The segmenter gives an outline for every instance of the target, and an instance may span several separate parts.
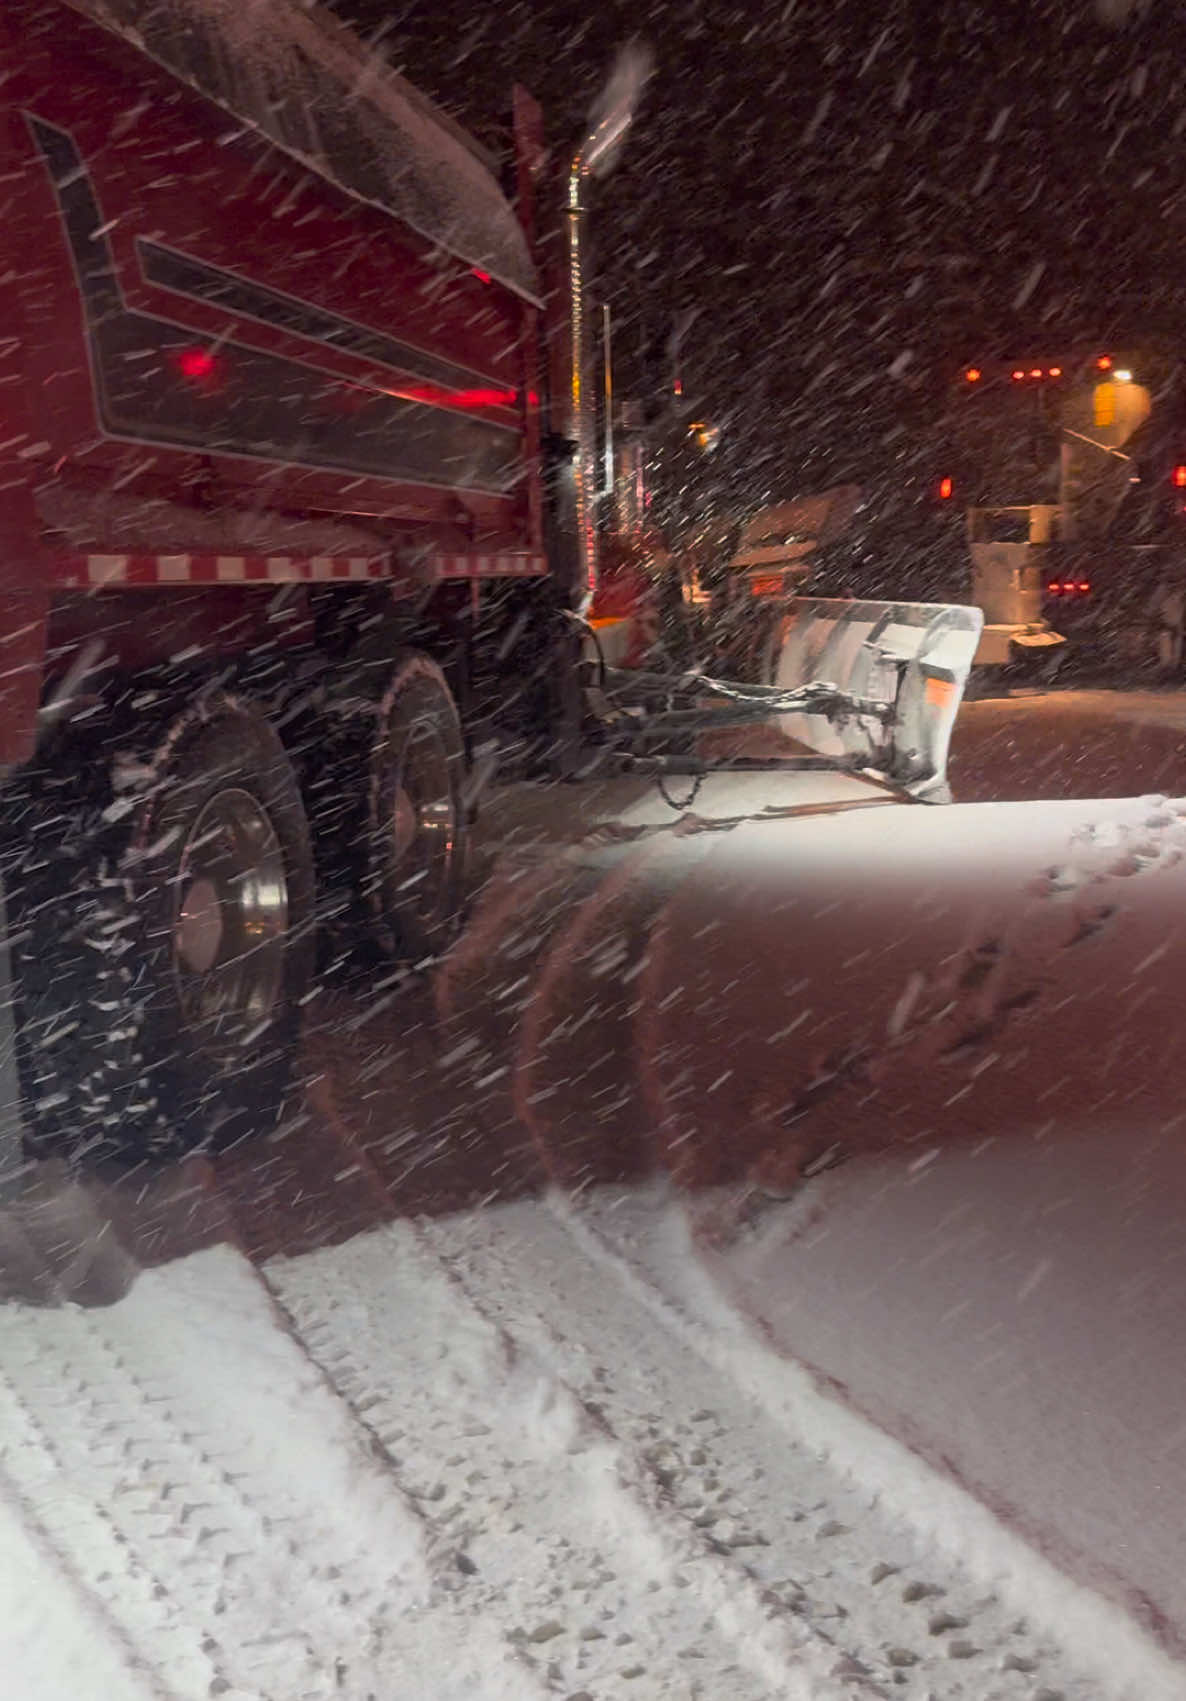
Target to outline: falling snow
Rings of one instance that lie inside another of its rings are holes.
[[[1023,9],[924,0],[871,20],[857,0],[475,7],[470,0],[6,0],[0,34],[0,1302],[0,1663],[29,1701],[619,1700],[1176,1701],[1186,1686],[1186,1614],[1177,1511],[1186,1492],[1181,992],[1186,966],[1186,392],[1181,69],[1175,32],[1151,0],[1051,0]]]

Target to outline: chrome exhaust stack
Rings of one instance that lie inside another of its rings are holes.
[[[650,52],[636,43],[622,49],[606,86],[590,117],[590,128],[570,161],[567,177],[566,210],[570,357],[567,394],[557,411],[566,419],[564,435],[572,446],[573,512],[581,581],[572,588],[579,611],[584,612],[591,602],[598,584],[598,556],[594,512],[596,453],[589,415],[585,368],[587,325],[585,269],[585,186],[588,179],[604,176],[612,168],[637,110],[638,102],[652,68]]]

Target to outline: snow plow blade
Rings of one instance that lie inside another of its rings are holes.
[[[801,712],[776,714],[774,723],[785,735],[819,753],[870,768],[916,796],[946,801],[946,765],[950,739],[983,625],[982,611],[970,606],[799,598],[781,628],[768,671],[772,685],[787,692],[825,683],[862,706],[846,714]]]

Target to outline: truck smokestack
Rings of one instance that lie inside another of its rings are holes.
[[[592,495],[596,475],[584,383],[586,328],[584,261],[584,180],[606,175],[616,161],[653,64],[649,49],[634,41],[620,51],[605,87],[591,111],[588,130],[569,166],[567,206],[571,362],[566,435],[574,445],[573,478],[574,519],[581,570],[579,605],[583,610],[591,601],[598,583],[597,543],[593,520]]]
[[[653,70],[653,57],[648,47],[636,41],[627,44],[620,50],[603,91],[590,112],[588,132],[574,161],[574,169],[594,177],[606,176],[616,162],[621,144],[632,122],[644,88]]]

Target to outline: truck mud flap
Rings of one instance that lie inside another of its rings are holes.
[[[96,1188],[61,1160],[32,1161],[25,1153],[25,1125],[16,1055],[15,989],[11,973],[5,883],[0,871],[0,1303],[106,1305],[124,1296],[140,1268],[115,1228]]]
[[[785,735],[819,753],[870,768],[921,799],[945,800],[948,747],[983,625],[982,612],[971,606],[800,598],[781,626],[767,669],[771,684],[790,691],[815,683],[827,683],[855,702],[848,715],[801,712],[776,714],[773,724]]]

